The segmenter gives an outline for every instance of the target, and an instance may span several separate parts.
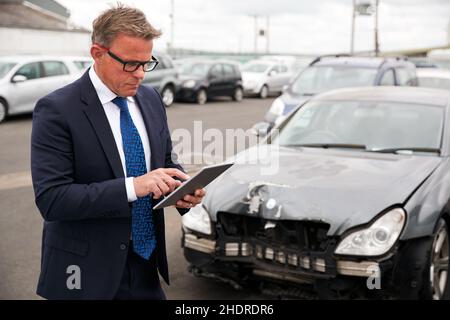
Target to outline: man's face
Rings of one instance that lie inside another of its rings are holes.
[[[91,50],[91,54],[95,61],[95,70],[100,78],[110,90],[122,97],[134,96],[140,84],[144,78],[145,74],[141,65],[135,72],[127,72],[123,70],[123,64],[111,57],[108,53],[108,49],[93,43]],[[109,47],[110,52],[111,52],[124,61],[150,61],[152,56],[153,41],[122,34],[119,34]]]

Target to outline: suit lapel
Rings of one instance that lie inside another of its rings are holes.
[[[81,80],[81,99],[84,103],[84,111],[96,133],[105,154],[116,178],[124,177],[123,169],[116,143],[103,107],[98,97],[94,87],[89,77],[89,69],[83,76]]]

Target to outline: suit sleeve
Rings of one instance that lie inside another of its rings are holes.
[[[31,141],[31,170],[36,204],[45,221],[85,220],[83,219],[104,218],[131,217],[130,209],[128,204],[124,178],[113,179],[98,183],[84,184],[78,184],[74,182],[73,149],[70,130],[68,124],[55,106],[55,102],[43,97],[37,104],[33,114],[33,123]]]

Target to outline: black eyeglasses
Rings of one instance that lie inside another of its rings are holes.
[[[159,62],[160,61],[156,60],[152,55],[152,60],[148,61],[125,61],[120,58],[114,54],[109,50],[108,49],[108,54],[114,59],[122,64],[123,64],[123,70],[127,72],[134,72],[139,69],[138,68],[142,66],[144,72],[149,72],[155,69]]]

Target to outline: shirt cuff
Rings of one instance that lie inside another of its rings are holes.
[[[127,194],[128,202],[132,202],[137,200],[137,197],[135,191],[134,184],[133,179],[134,181],[134,177],[129,177],[125,179],[125,183],[126,189]]]

